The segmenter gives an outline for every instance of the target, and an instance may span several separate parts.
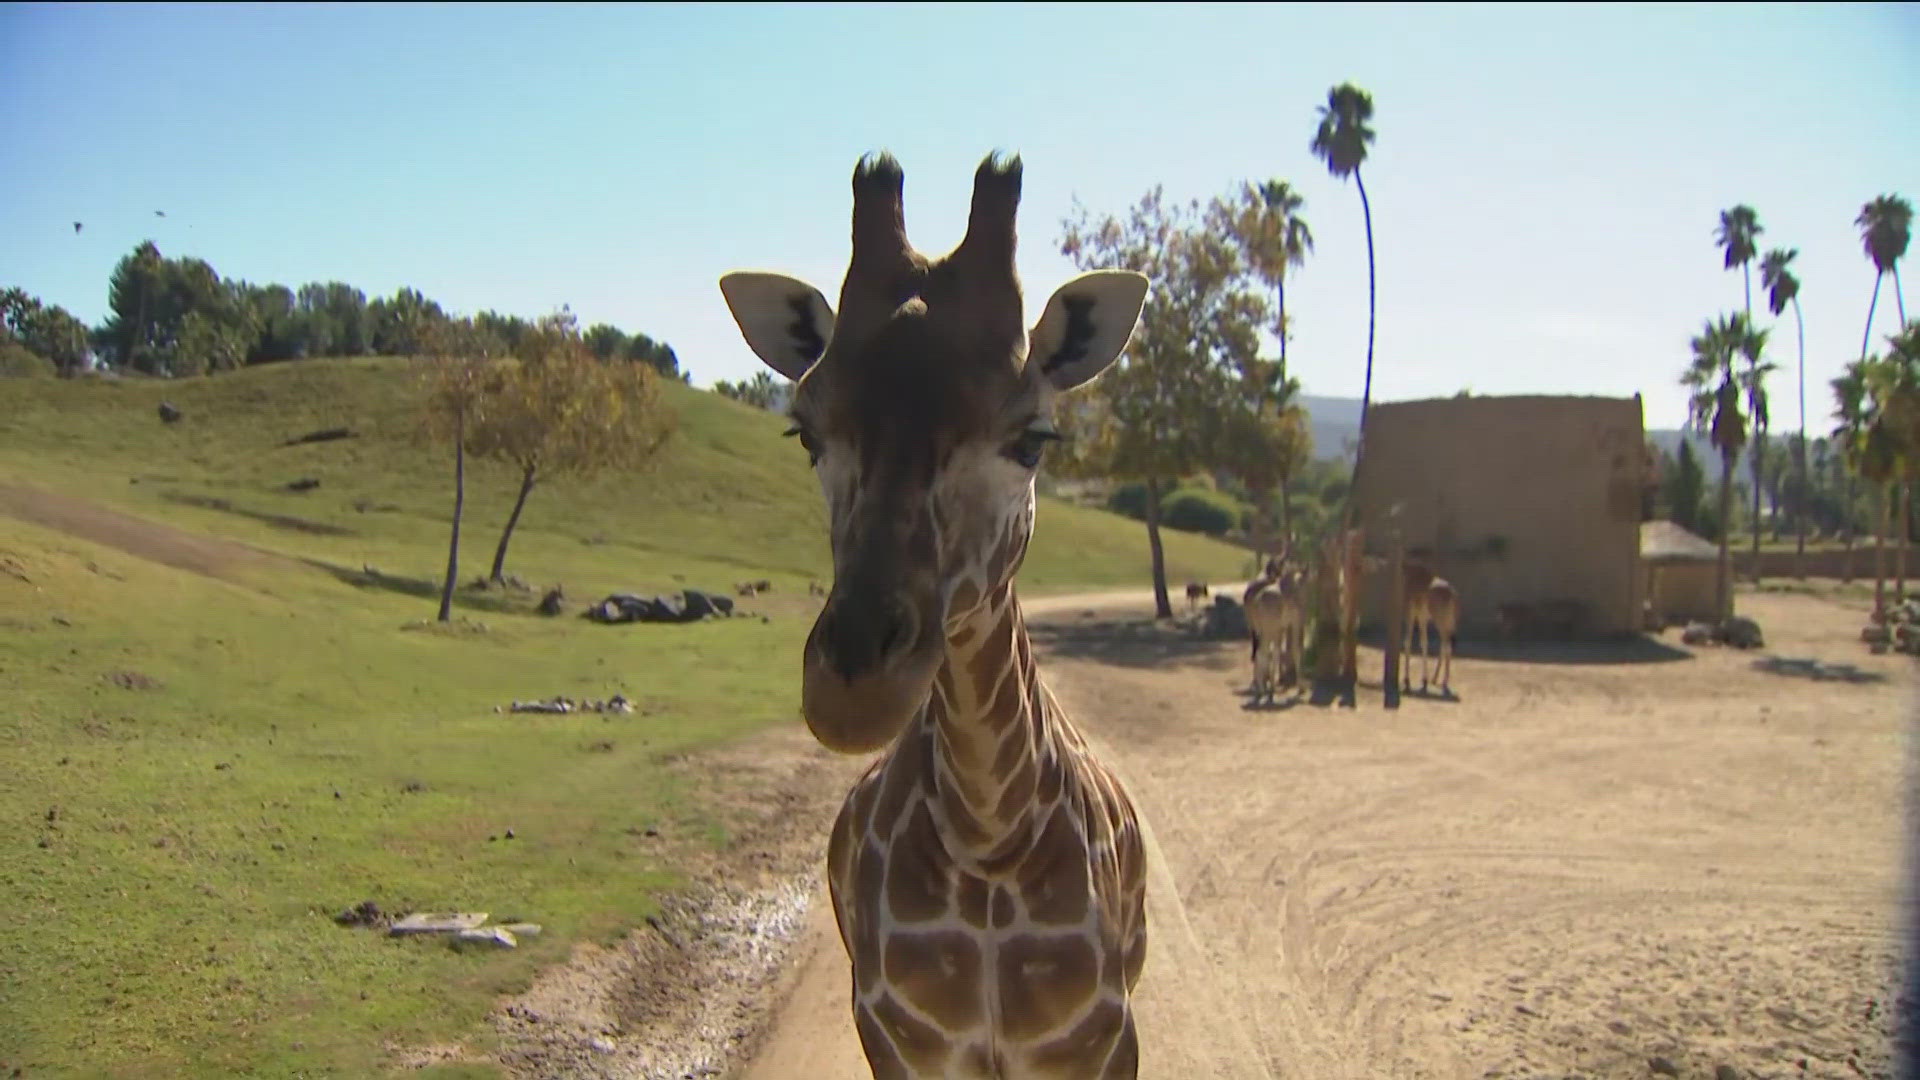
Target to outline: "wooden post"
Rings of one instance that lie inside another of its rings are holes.
[[[1400,665],[1404,659],[1400,651],[1404,635],[1405,603],[1404,542],[1402,533],[1397,527],[1389,533],[1390,555],[1386,626],[1387,636],[1384,652],[1384,704],[1387,709],[1398,709],[1401,698]]]

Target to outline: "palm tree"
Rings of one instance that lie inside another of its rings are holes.
[[[1795,312],[1798,352],[1798,391],[1800,422],[1800,437],[1796,445],[1795,460],[1800,496],[1796,503],[1796,578],[1805,579],[1806,507],[1808,485],[1804,334],[1804,323],[1798,297],[1800,282],[1790,267],[1798,250],[1777,248],[1768,252],[1761,261],[1762,286],[1767,290],[1769,310],[1778,318],[1789,304]]]
[[[1724,252],[1724,267],[1729,270],[1738,267],[1742,270],[1745,287],[1745,312],[1751,322],[1751,278],[1750,263],[1757,253],[1757,239],[1764,230],[1759,224],[1755,210],[1743,203],[1721,213],[1715,235],[1716,242]]]
[[[1279,342],[1279,362],[1268,380],[1282,412],[1298,407],[1291,403],[1300,385],[1288,375],[1287,356],[1290,327],[1286,313],[1286,276],[1301,267],[1314,246],[1311,231],[1301,212],[1305,199],[1285,180],[1269,180],[1259,185],[1244,184],[1239,205],[1231,209],[1235,219],[1230,229],[1242,238],[1245,252],[1255,275],[1275,290],[1277,313],[1274,330]],[[1292,533],[1289,470],[1284,470],[1277,481],[1280,505],[1279,524],[1281,535],[1291,538]]]
[[[1267,212],[1274,220],[1276,228],[1275,240],[1278,263],[1271,279],[1276,293],[1280,356],[1280,374],[1283,381],[1287,375],[1287,346],[1290,329],[1286,317],[1285,277],[1291,270],[1303,268],[1305,257],[1313,251],[1313,240],[1310,228],[1301,213],[1305,200],[1284,180],[1269,180],[1259,187],[1258,194]]]
[[[1894,460],[1894,493],[1891,510],[1896,529],[1896,558],[1894,574],[1894,603],[1904,603],[1913,481],[1920,468],[1920,322],[1909,322],[1887,339],[1888,353],[1869,374],[1869,388],[1879,404],[1879,419],[1885,426]]]
[[[1850,580],[1855,524],[1853,479],[1860,474],[1860,451],[1869,419],[1867,403],[1866,376],[1868,361],[1864,359],[1847,363],[1842,375],[1829,381],[1836,402],[1833,417],[1837,424],[1831,434],[1836,457],[1841,467],[1842,490],[1841,499],[1842,526],[1845,531],[1845,549],[1848,553],[1844,580]]]
[[[1913,211],[1910,203],[1899,195],[1884,194],[1864,205],[1855,222],[1860,229],[1864,252],[1876,268],[1876,277],[1861,349],[1862,358],[1866,358],[1882,278],[1891,273],[1894,278],[1897,309],[1902,325],[1906,323],[1901,285],[1898,274],[1897,261],[1904,256],[1910,240]]]
[[[1751,572],[1755,583],[1760,582],[1761,516],[1761,501],[1765,461],[1768,456],[1765,436],[1770,426],[1769,403],[1764,384],[1765,376],[1778,369],[1776,364],[1762,361],[1760,349],[1764,346],[1767,331],[1744,335],[1740,341],[1740,354],[1747,366],[1739,374],[1739,382],[1746,399],[1747,415],[1750,423],[1751,441],[1748,452],[1753,491],[1752,498],[1753,505],[1751,522],[1753,561]]]
[[[1724,253],[1724,268],[1729,269],[1740,268],[1743,275],[1744,311],[1748,325],[1752,324],[1751,287],[1751,263],[1757,253],[1757,239],[1765,229],[1758,222],[1756,210],[1745,204],[1739,204],[1720,213],[1714,240]],[[1764,446],[1764,431],[1758,426],[1759,413],[1753,412],[1756,423],[1753,433],[1754,504],[1753,509],[1754,551],[1753,572],[1757,582],[1759,573],[1759,527],[1760,509],[1759,458]],[[1750,409],[1756,398],[1764,400],[1764,387],[1757,380],[1746,387]],[[1749,356],[1747,379],[1758,380],[1754,373],[1759,361],[1757,356]]]
[[[1375,132],[1368,126],[1373,114],[1373,104],[1370,94],[1351,83],[1344,83],[1329,90],[1326,103],[1318,109],[1319,122],[1311,144],[1311,151],[1325,163],[1331,175],[1337,178],[1353,177],[1361,197],[1368,249],[1369,277],[1369,310],[1368,341],[1358,444],[1349,492],[1357,487],[1365,450],[1366,423],[1369,409],[1374,346],[1375,290],[1374,246],[1371,228],[1370,206],[1360,169],[1375,138]],[[1350,520],[1351,497],[1344,520]]]
[[[1721,460],[1721,477],[1718,504],[1720,522],[1716,601],[1723,618],[1732,614],[1730,537],[1733,467],[1746,441],[1746,419],[1741,413],[1741,382],[1734,369],[1735,356],[1754,356],[1764,351],[1766,331],[1755,331],[1742,313],[1709,320],[1691,341],[1692,359],[1680,382],[1690,390],[1691,420],[1695,429],[1707,433]]]

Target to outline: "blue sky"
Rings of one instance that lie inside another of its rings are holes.
[[[1858,352],[1873,277],[1851,221],[1864,201],[1889,190],[1920,200],[1920,5],[1751,6],[979,5],[0,6],[0,278],[98,321],[112,265],[143,238],[252,282],[344,279],[376,295],[414,285],[455,311],[542,312],[560,306],[671,342],[700,385],[757,371],[714,284],[729,268],[773,268],[808,278],[834,297],[846,260],[850,170],[864,151],[891,149],[906,168],[908,226],[918,248],[944,252],[962,234],[973,167],[992,148],[1020,151],[1026,163],[1020,267],[1032,311],[1073,271],[1055,242],[1075,196],[1093,210],[1121,212],[1157,183],[1173,198],[1207,197],[1247,179],[1288,178],[1304,191],[1318,250],[1290,287],[1293,369],[1309,393],[1358,396],[1366,343],[1366,258],[1358,196],[1309,154],[1315,109],[1332,84],[1351,79],[1374,93],[1378,142],[1365,168],[1379,254],[1375,397],[1388,401],[1457,392],[1645,394],[1648,426],[1675,427],[1685,411],[1676,376],[1702,320],[1743,303],[1739,275],[1723,271],[1710,235],[1719,210],[1744,200],[1759,210],[1764,242],[1800,248],[1810,423],[1828,428],[1826,380]],[[1774,338],[1776,431],[1796,426],[1791,316]],[[1895,328],[1891,296],[1883,296],[1874,340]]]

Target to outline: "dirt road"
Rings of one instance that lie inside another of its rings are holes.
[[[1107,611],[1089,617],[1060,602],[1033,606],[1046,677],[1131,784],[1157,844],[1150,908],[1154,938],[1140,999],[1144,1077],[1642,1077],[1671,1066],[1677,1076],[1890,1077],[1910,664],[1858,646],[1859,609],[1805,597],[1756,596],[1743,604],[1773,639],[1762,653],[1644,648],[1631,657],[1568,649],[1557,663],[1464,658],[1456,666],[1457,701],[1411,698],[1395,713],[1363,690],[1358,708],[1244,709],[1245,645],[1201,643]],[[847,1015],[847,964],[819,891],[770,1030],[745,1078],[866,1077]]]

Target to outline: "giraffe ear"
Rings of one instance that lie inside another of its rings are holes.
[[[790,380],[797,381],[823,353],[834,328],[835,316],[831,306],[817,288],[793,277],[777,273],[738,271],[721,276],[719,285],[728,306],[750,348],[769,367]]]
[[[1028,364],[1039,363],[1039,370],[1057,390],[1066,391],[1093,379],[1114,361],[1128,344],[1144,305],[1150,281],[1142,274],[1124,270],[1097,270],[1080,275],[1059,288],[1048,301],[1040,319],[1030,333]]]

